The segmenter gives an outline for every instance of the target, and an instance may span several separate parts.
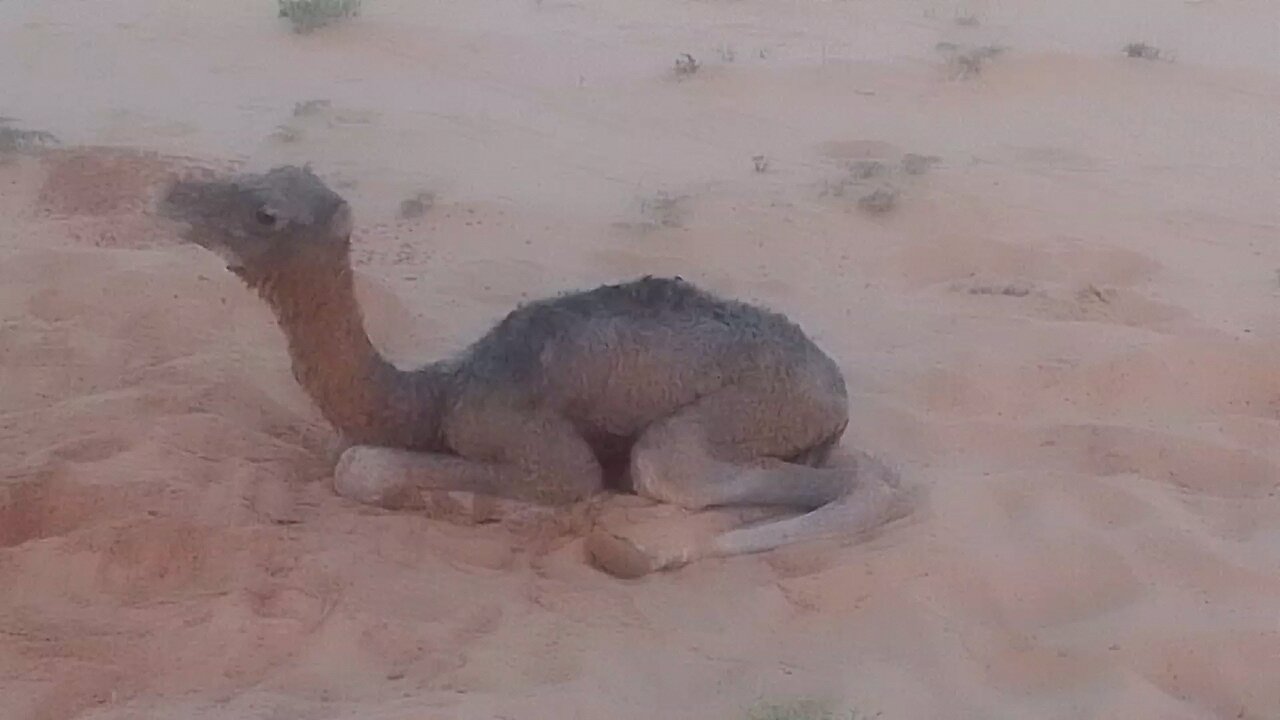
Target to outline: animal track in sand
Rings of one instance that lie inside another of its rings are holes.
[[[1162,691],[1194,706],[1207,717],[1237,718],[1241,720],[1262,720],[1270,715],[1254,712],[1251,708],[1272,708],[1280,703],[1280,683],[1274,682],[1274,675],[1258,669],[1274,667],[1275,658],[1280,655],[1280,633],[1274,631],[1262,634],[1224,628],[1219,630],[1203,630],[1181,634],[1181,639],[1148,642],[1136,650],[1140,667],[1139,674]],[[1204,653],[1205,644],[1221,649],[1216,654]]]
[[[105,527],[75,535],[65,546],[68,557],[97,567],[82,592],[112,596],[127,601],[214,591],[224,586],[248,558],[243,557],[246,542],[234,532],[161,518],[157,518],[121,526]]]
[[[1101,425],[1060,426],[1050,431],[1042,444],[1053,454],[1061,453],[1076,458],[1071,462],[1095,474],[1105,476],[1132,474],[1168,483],[1186,491],[1201,495],[1230,498],[1255,498],[1273,495],[1280,481],[1280,464],[1251,451],[1232,447],[1216,442],[1143,428]]]
[[[1093,322],[1160,330],[1168,330],[1191,315],[1186,308],[1164,303],[1146,296],[1141,288],[1160,270],[1160,264],[1151,257],[1127,250],[1065,239],[1049,249],[976,235],[959,235],[951,237],[932,237],[912,243],[888,256],[886,269],[902,278],[908,288],[933,290],[966,297],[968,302],[996,314],[1068,322]]]
[[[925,236],[911,240],[890,256],[885,269],[902,278],[909,287],[917,288],[946,283],[968,283],[983,279],[1036,285],[1053,284],[1129,288],[1145,283],[1157,274],[1163,266],[1154,258],[1137,252],[1072,238],[1062,238],[1056,241],[1033,243],[1004,240],[975,233],[958,233]]]
[[[1185,309],[1156,302],[1132,290],[1102,287],[1090,283],[1074,289],[1060,286],[1042,286],[1018,279],[1007,281],[975,281],[959,281],[948,284],[947,291],[973,297],[975,303],[981,303],[993,313],[1040,318],[1051,321],[1104,323],[1158,330],[1166,328],[1190,315]]]
[[[1054,358],[953,362],[946,368],[930,371],[910,385],[928,410],[963,416],[983,415],[1012,417],[1032,412],[1085,413],[1095,417],[1213,419],[1251,418],[1263,424],[1247,423],[1240,433],[1245,443],[1260,449],[1280,439],[1280,374],[1276,374],[1274,359],[1280,355],[1280,342],[1245,342],[1232,339],[1175,339],[1152,340],[1139,348],[1086,359]],[[1267,431],[1268,424],[1277,435],[1274,439]]]
[[[129,441],[104,433],[104,434],[73,439],[62,443],[51,449],[50,453],[54,458],[79,463],[87,463],[104,461],[130,449],[132,445]]]
[[[14,547],[30,541],[65,535],[98,522],[109,520],[125,506],[126,500],[120,492],[110,492],[67,479],[55,470],[47,469],[28,479],[3,482],[0,486],[0,548]]]
[[[1027,425],[1016,420],[990,422],[971,419],[937,429],[940,445],[984,456],[986,466],[994,470],[1076,471],[1104,477],[1136,476],[1163,483],[1196,496],[1239,499],[1274,497],[1280,484],[1280,463],[1259,452],[1218,441],[1144,427],[1095,423]]]

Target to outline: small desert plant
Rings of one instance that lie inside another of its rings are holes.
[[[660,192],[653,196],[641,199],[640,210],[641,215],[649,225],[656,227],[671,228],[682,228],[687,214],[687,196],[670,194],[666,192]]]
[[[313,116],[331,108],[331,101],[326,99],[313,99],[295,103],[293,113],[293,117]]]
[[[899,194],[897,190],[889,187],[878,188],[859,198],[858,207],[865,212],[878,215],[890,212],[897,206]]]
[[[694,75],[699,69],[701,64],[690,54],[684,53],[677,57],[674,70],[677,76],[681,77]]]
[[[941,42],[936,45],[936,49],[947,57],[950,66],[953,79],[970,79],[979,75],[987,61],[1005,52],[1006,48],[1000,46],[992,45],[977,47],[962,47],[954,43],[946,42]]]
[[[865,180],[886,175],[889,169],[884,163],[878,160],[863,159],[853,161],[848,165],[849,177],[854,180]]]
[[[279,17],[287,18],[291,23],[295,32],[306,33],[340,19],[359,15],[362,0],[278,0]]]
[[[770,164],[767,156],[760,154],[752,157],[753,165],[755,172],[760,173],[764,173],[769,170]]]
[[[875,720],[880,717],[879,713],[872,715],[862,714],[855,710],[844,713],[840,713],[827,709],[823,704],[813,701],[800,701],[782,704],[760,704],[748,713],[747,720]]]
[[[924,155],[913,153],[906,153],[901,160],[902,170],[909,175],[921,175],[925,173],[934,165],[940,162],[941,158],[931,155]]]
[[[1159,48],[1140,42],[1128,43],[1124,48],[1124,53],[1130,58],[1153,60],[1163,59],[1164,55]]]
[[[43,131],[27,130],[11,127],[9,118],[0,118],[0,153],[10,153],[40,147],[50,146],[58,144],[57,138],[50,133]]]
[[[983,296],[1028,297],[1033,291],[1033,287],[1027,284],[1015,283],[1005,284],[983,284],[971,286],[964,291],[971,295]],[[957,285],[951,289],[959,292],[963,286]]]
[[[400,203],[399,213],[399,217],[406,220],[419,218],[427,214],[434,206],[436,201],[436,197],[434,193],[426,192],[421,192],[405,200]]]

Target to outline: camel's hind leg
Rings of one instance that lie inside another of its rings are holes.
[[[849,466],[840,468],[851,482],[846,492],[828,503],[802,515],[731,530],[715,536],[701,551],[701,556],[726,556],[764,551],[800,541],[831,537],[856,535],[897,517],[906,511],[907,496],[903,491],[894,472],[876,459],[864,454],[860,454]]]
[[[704,399],[646,430],[633,451],[631,473],[638,494],[691,509],[719,506],[763,505],[792,507],[805,513],[699,538],[663,539],[650,543],[599,530],[588,541],[588,551],[599,566],[614,574],[628,576],[675,567],[700,558],[757,552],[804,540],[858,534],[891,518],[901,506],[896,477],[888,468],[866,455],[839,467],[812,467],[776,459],[801,456],[834,443],[843,430],[846,419],[842,398],[794,401],[784,408],[773,407],[747,392],[730,390]]]

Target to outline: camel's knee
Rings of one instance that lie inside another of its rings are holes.
[[[600,463],[585,444],[573,443],[562,446],[555,452],[550,452],[540,457],[520,458],[511,466],[518,469],[521,478],[515,482],[528,490],[537,502],[552,505],[568,505],[584,500],[600,492],[604,486],[604,476]]]
[[[653,572],[678,568],[696,559],[702,552],[699,548],[675,541],[649,543],[644,540],[614,533],[605,528],[597,527],[585,539],[585,549],[591,563],[600,569],[616,577],[628,579],[640,577]]]
[[[335,493],[343,497],[365,504],[388,508],[404,507],[412,501],[407,475],[397,454],[403,451],[373,446],[356,445],[344,451],[335,466],[333,486]]]
[[[654,500],[694,510],[700,510],[715,504],[714,496],[705,490],[708,483],[714,482],[713,474],[717,471],[717,463],[699,448],[688,443],[650,441],[637,444],[632,453],[630,467],[632,485],[636,493]]]

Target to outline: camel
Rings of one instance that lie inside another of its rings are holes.
[[[522,304],[458,355],[411,370],[399,369],[381,355],[366,333],[355,293],[349,250],[353,221],[350,206],[308,167],[280,166],[263,173],[177,179],[163,191],[158,214],[182,223],[182,237],[225,258],[228,268],[270,305],[287,339],[295,377],[347,445],[334,467],[333,489],[339,496],[385,508],[405,508],[414,494],[434,490],[462,491],[550,506],[573,504],[606,490],[605,466],[620,461],[634,494],[691,510],[722,507],[783,506],[793,511],[779,519],[740,525],[698,540],[655,547],[604,531],[590,533],[586,544],[596,566],[619,577],[634,577],[708,558],[758,552],[805,540],[863,533],[895,517],[901,495],[896,473],[871,456],[858,453],[845,466],[827,467],[828,456],[849,423],[847,388],[840,368],[792,320],[761,307],[716,296],[679,278],[646,277]]]

